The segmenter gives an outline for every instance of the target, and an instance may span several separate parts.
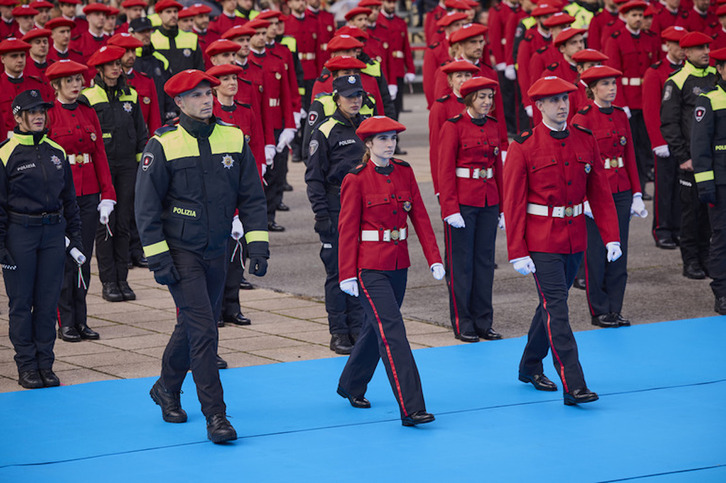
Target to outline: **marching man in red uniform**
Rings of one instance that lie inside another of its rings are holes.
[[[11,105],[13,100],[17,95],[26,90],[36,89],[43,93],[46,87],[39,78],[23,74],[27,61],[27,55],[30,48],[29,44],[16,38],[11,37],[0,42],[0,59],[5,70],[0,74],[0,115],[3,123],[0,127],[0,140],[5,140],[13,131],[16,125],[12,112]]]

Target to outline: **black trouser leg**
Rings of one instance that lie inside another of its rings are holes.
[[[716,204],[708,209],[709,213],[712,232],[710,252],[710,260],[708,268],[709,274],[712,278],[711,287],[713,292],[716,297],[722,297],[726,296],[726,185],[717,185]]]
[[[267,206],[268,222],[275,222],[275,216],[277,207],[282,200],[284,180],[283,176],[287,169],[287,161],[289,150],[286,146],[281,153],[276,153],[273,162],[273,166],[268,168],[264,176],[266,182],[265,191]],[[275,134],[275,140],[278,141],[281,131],[276,129]]]
[[[710,231],[707,208],[698,198],[698,194],[693,172],[681,171],[679,176],[681,203],[681,233],[680,248],[684,265],[694,263],[700,264],[703,268],[707,259]]]
[[[221,316],[233,316],[241,312],[239,297],[240,284],[244,273],[244,257],[243,250],[238,247],[236,241],[230,237],[228,243],[228,256],[224,257],[228,264],[224,288],[224,293],[222,299]]]
[[[664,239],[669,240],[680,234],[681,216],[681,200],[678,179],[679,168],[675,160],[671,157],[664,158],[655,156],[655,184],[653,229],[654,239]]]
[[[649,138],[645,124],[642,109],[632,109],[631,114],[630,123],[640,184],[641,191],[645,194],[645,185],[647,181],[647,174],[650,168],[652,168],[654,162]]]
[[[110,216],[108,224],[113,236],[109,236],[104,225],[99,224],[96,234],[96,250],[99,269],[99,277],[102,283],[123,281],[127,281],[129,254],[130,225],[133,214],[134,195],[136,174],[136,166],[111,166],[112,181],[117,195],[117,202]]]
[[[396,79],[396,83],[398,90],[396,98],[394,100],[395,118],[393,119],[398,120],[403,109],[403,103],[404,89],[406,85],[403,78]]]
[[[135,216],[132,212],[130,227],[129,252],[130,260],[139,260],[144,257],[143,250],[137,228],[135,220]]]
[[[505,107],[504,116],[507,127],[507,131],[510,133],[517,133],[518,131],[517,127],[516,110],[514,106],[516,107],[514,82],[506,78],[503,71],[498,72],[498,77],[503,104]]]

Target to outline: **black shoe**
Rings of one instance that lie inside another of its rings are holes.
[[[143,268],[148,268],[148,262],[146,258],[147,257],[142,256],[138,258],[132,258],[131,261],[132,265],[136,267]]]
[[[433,422],[435,419],[434,415],[426,412],[425,410],[421,410],[402,418],[402,426],[415,426],[419,424],[423,424]]]
[[[60,381],[56,374],[50,369],[39,369],[39,373],[45,387],[55,387],[60,386]]]
[[[119,302],[125,300],[119,288],[117,283],[113,282],[106,282],[102,284],[102,298],[110,302]]]
[[[19,373],[18,384],[27,389],[36,389],[44,387],[44,383],[38,371],[36,370],[29,371],[24,371]]]
[[[228,367],[228,363],[218,355],[216,355],[216,365],[219,370],[222,370],[227,368]]]
[[[254,286],[248,281],[243,277],[240,282],[239,290],[250,290],[254,289]]]
[[[251,320],[243,315],[240,311],[236,315],[224,315],[222,319],[224,323],[231,323],[237,325],[251,325]]]
[[[613,328],[621,326],[615,318],[613,314],[603,314],[596,316],[592,316],[591,321],[592,325],[593,325],[605,328]]]
[[[71,326],[61,326],[58,330],[58,335],[61,340],[68,342],[79,342],[82,340],[81,336],[75,327]]]
[[[575,279],[573,283],[573,287],[582,290],[586,290],[586,280],[583,278],[575,278]]]
[[[183,423],[187,421],[187,413],[181,408],[180,397],[180,393],[173,393],[169,392],[164,388],[159,380],[157,380],[150,390],[150,396],[155,403],[161,407],[163,420],[170,423]]]
[[[268,222],[268,231],[273,232],[284,232],[286,228],[282,226],[273,221],[274,222]]]
[[[290,211],[290,207],[284,203],[282,202],[280,202],[277,206],[276,211],[280,211],[285,212]]]
[[[360,335],[360,332],[351,332],[349,335],[349,337],[353,345],[355,345],[355,344],[358,339]]]
[[[502,339],[502,335],[497,332],[494,329],[490,328],[483,331],[478,331],[477,329],[477,335],[481,338],[487,340],[498,340]]]
[[[218,328],[223,327],[225,326],[225,322],[220,318],[217,322],[217,326]]]
[[[117,283],[123,298],[123,300],[128,301],[136,300],[136,295],[130,287],[127,281],[121,281]]]
[[[237,433],[227,419],[225,414],[219,413],[207,417],[207,431],[208,439],[217,444],[223,443],[229,441],[237,440]]]
[[[672,250],[677,248],[677,244],[670,238],[660,238],[662,239],[657,239],[655,243],[658,248],[669,250]]]
[[[542,391],[557,391],[557,385],[546,377],[544,374],[537,374],[529,376],[520,374],[518,378],[521,382],[527,383],[531,383],[537,390]]]
[[[283,186],[283,191],[288,192],[294,191],[293,190],[293,188],[289,183],[285,182]],[[301,162],[301,159],[300,160]]]
[[[455,338],[462,341],[463,342],[472,343],[479,342],[480,340],[478,335],[476,334],[465,333],[461,333],[459,334],[455,334]]]
[[[338,354],[347,355],[351,353],[353,349],[353,346],[348,335],[349,334],[332,334],[331,338],[330,347],[331,350]]]
[[[569,406],[597,401],[599,397],[596,393],[591,391],[586,387],[580,388],[564,394],[564,404]]]
[[[714,310],[721,315],[726,315],[726,296],[722,296],[720,297],[716,297]]]
[[[631,321],[622,317],[622,315],[618,313],[613,313],[612,315],[614,319],[618,324],[618,326],[622,327],[625,326],[629,326],[631,325]]]
[[[644,191],[642,194],[642,200],[645,201],[651,201],[653,200],[653,196]]]
[[[76,326],[76,329],[80,335],[81,339],[88,340],[99,340],[101,336],[97,332],[91,329],[85,324],[80,324]]]
[[[684,265],[683,272],[683,276],[690,279],[700,280],[706,278],[706,274],[699,264],[698,262],[691,262]]]
[[[353,396],[349,394],[345,391],[339,386],[337,389],[337,393],[342,397],[347,399],[354,408],[370,408],[371,406],[370,402],[363,396]]]

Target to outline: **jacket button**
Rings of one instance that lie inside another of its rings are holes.
[[[393,212],[392,212],[394,215],[397,214],[397,210],[393,210]]]
[[[569,162],[565,162],[564,164],[565,166],[569,166]]]
[[[371,205],[372,203],[370,201],[366,204]]]
[[[385,180],[388,182],[386,183],[391,183],[391,180],[389,179]]]

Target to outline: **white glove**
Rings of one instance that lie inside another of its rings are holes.
[[[244,234],[244,229],[242,224],[239,219],[238,214],[233,218],[231,236],[234,240],[239,240]]]
[[[432,273],[435,280],[441,280],[444,278],[445,274],[445,270],[443,264],[439,263],[433,263],[430,268]]]
[[[261,177],[264,177],[266,173],[267,169],[267,165],[265,164],[264,163],[261,167]]]
[[[416,76],[415,73],[408,73],[404,74],[404,82],[410,84],[412,84],[415,80]]]
[[[358,284],[356,278],[351,278],[340,282],[339,286],[342,291],[347,294],[354,297],[358,297],[359,293]]]
[[[518,272],[523,275],[527,275],[536,272],[536,268],[533,261],[529,255],[525,257],[519,258],[511,261],[514,269]]]
[[[630,213],[631,213],[631,217],[633,215],[643,218],[645,218],[648,216],[648,212],[642,199],[642,193],[636,193],[633,197]]]
[[[272,145],[265,145],[264,148],[265,156],[265,160],[267,165],[272,166],[273,164],[276,151],[275,145],[270,144]]]
[[[301,113],[299,112],[294,112],[293,114],[295,126],[296,129],[299,129],[301,124]]]
[[[284,128],[280,135],[278,143],[276,147],[277,153],[281,153],[287,145],[288,148],[295,137],[296,129],[288,128]]]
[[[508,80],[513,81],[516,79],[516,70],[514,66],[515,65],[507,65],[505,69],[505,76]]]
[[[96,208],[99,212],[99,219],[101,224],[108,224],[110,215],[113,212],[116,201],[108,199],[102,199]]]
[[[607,254],[607,262],[611,262],[615,261],[621,257],[622,253],[621,247],[619,242],[610,242],[606,244]]]
[[[633,116],[632,115],[631,111],[628,106],[626,106],[622,108],[624,110],[626,114],[628,119],[629,119]]]
[[[306,119],[308,114],[306,110],[303,108],[301,108],[300,113],[302,119]]]
[[[531,105],[529,106],[525,106],[525,110],[528,116],[528,117],[532,118],[533,116],[533,110]]]
[[[465,224],[464,220],[460,213],[455,213],[444,218],[444,221],[450,225],[455,228],[464,228]]]
[[[496,72],[497,71],[502,72],[506,70],[506,66],[507,67],[505,62],[503,62],[495,65]]]
[[[505,218],[504,213],[500,213],[499,216],[498,225],[499,229],[504,231],[506,229]]]
[[[669,148],[667,144],[657,146],[652,149],[655,155],[659,157],[665,158],[670,157],[670,153]]]
[[[588,217],[592,219],[594,219],[592,211],[588,201],[585,201],[584,204],[583,211],[584,209],[584,214]]]
[[[393,101],[396,97],[398,92],[398,86],[394,84],[389,84],[388,86],[388,90],[391,98]]]
[[[501,151],[501,155],[502,163],[504,164],[506,162],[507,152],[508,151],[505,150]]]

